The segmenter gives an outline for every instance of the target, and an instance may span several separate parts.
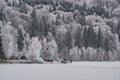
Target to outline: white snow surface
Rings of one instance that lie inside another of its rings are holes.
[[[0,80],[120,80],[120,62],[73,62],[75,63],[65,64],[0,64]]]

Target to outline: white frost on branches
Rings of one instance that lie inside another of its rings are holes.
[[[15,40],[16,34],[17,36],[15,29],[14,31],[13,25],[12,27],[10,23],[8,23],[3,27],[2,28],[1,32],[2,34],[2,38],[3,48],[6,58],[10,59],[11,57],[16,58],[17,56],[17,47],[16,38]]]
[[[41,56],[41,52],[42,46],[40,41],[39,41],[37,37],[33,37],[31,40],[30,47],[29,45],[29,50],[27,55],[27,59],[32,61],[36,61],[41,62],[42,61]]]

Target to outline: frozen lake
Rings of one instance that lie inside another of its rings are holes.
[[[120,80],[120,63],[118,62],[78,62],[80,63],[64,64],[0,64],[0,80]]]

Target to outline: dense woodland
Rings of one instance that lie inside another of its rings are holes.
[[[3,60],[28,60],[33,61],[56,60],[60,60],[85,61],[115,61],[120,60],[120,0],[0,0],[0,59]]]

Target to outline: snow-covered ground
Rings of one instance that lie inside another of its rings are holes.
[[[120,62],[77,62],[70,64],[0,64],[0,80],[120,80]]]

